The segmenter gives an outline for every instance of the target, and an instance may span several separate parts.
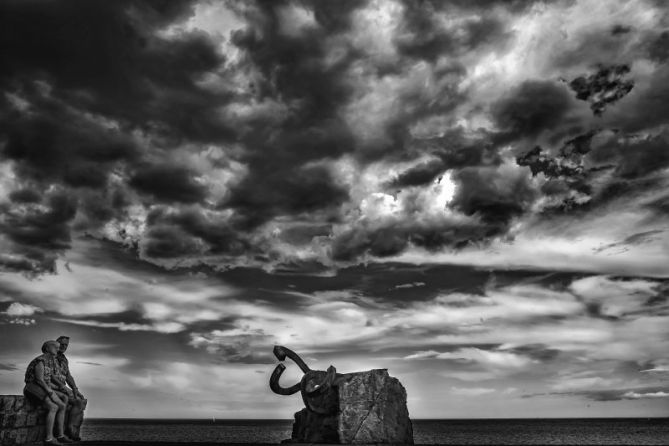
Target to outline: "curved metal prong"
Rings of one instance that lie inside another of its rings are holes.
[[[285,360],[286,357],[290,358],[296,363],[303,373],[307,373],[311,370],[297,354],[293,351],[283,346],[275,345],[273,349],[274,355],[281,361]]]
[[[279,380],[286,367],[284,364],[278,364],[274,370],[270,378],[270,387],[273,392],[280,395],[291,395],[296,393],[300,391],[300,382],[288,388],[285,388],[280,385]]]
[[[273,353],[277,359],[281,360],[279,361],[284,361],[286,357],[286,355],[285,348],[281,346],[277,345],[275,345],[273,349]]]

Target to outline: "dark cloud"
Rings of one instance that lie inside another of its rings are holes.
[[[117,187],[111,187],[98,191],[94,191],[88,190],[79,192],[79,208],[78,219],[71,228],[75,231],[90,231],[101,227],[109,221],[115,218],[121,220],[127,217],[127,202],[118,203],[117,198],[122,192]]]
[[[314,2],[311,6],[319,26],[289,35],[283,32],[279,9],[286,4],[261,2],[249,7],[235,6],[248,22],[246,29],[235,32],[231,41],[244,53],[244,64],[261,74],[252,81],[251,92],[259,100],[274,100],[291,108],[284,118],[277,120],[275,116],[246,120],[241,139],[246,149],[242,159],[250,169],[247,176],[231,190],[231,197],[222,205],[235,209],[241,229],[251,229],[277,215],[291,215],[336,206],[348,196],[345,190],[334,183],[328,171],[317,166],[305,166],[306,162],[332,158],[355,149],[352,133],[338,111],[351,95],[353,89],[343,81],[345,71],[357,56],[349,51],[335,64],[325,64],[327,48],[324,37],[331,32],[340,32],[348,29],[351,11],[365,4],[360,2]]]
[[[669,195],[665,194],[646,203],[644,203],[644,207],[651,210],[660,216],[664,216],[665,214],[669,214]]]
[[[358,227],[351,229],[335,238],[332,244],[332,257],[336,260],[353,260],[368,252],[373,255],[381,257],[395,255],[403,251],[408,245],[408,234],[406,230],[401,230],[393,223],[384,227],[374,228],[366,228]]]
[[[666,81],[669,75],[669,64],[661,64],[653,73],[644,85],[644,88],[637,91],[626,100],[626,106],[613,109],[608,113],[611,127],[627,133],[633,133],[653,130],[658,126],[668,123],[669,109],[669,85]]]
[[[632,27],[623,25],[621,24],[615,24],[611,29],[611,33],[612,35],[617,36],[624,35],[629,33],[632,31]]]
[[[65,249],[69,247],[70,237],[67,225],[75,215],[76,209],[76,201],[64,194],[53,194],[44,201],[45,210],[38,208],[28,209],[26,213],[22,214],[11,209],[4,213],[3,231],[14,242],[40,248],[53,249]]]
[[[536,146],[521,156],[517,157],[516,161],[519,166],[528,166],[531,170],[533,177],[542,172],[547,177],[552,178],[565,177],[571,177],[582,174],[583,169],[580,164],[574,165],[570,163],[562,163],[563,158],[555,158],[545,154],[540,146]]]
[[[168,164],[160,164],[138,168],[129,181],[130,186],[141,192],[149,194],[158,201],[167,202],[193,203],[200,202],[207,196],[207,189],[194,179],[195,174],[183,166]]]
[[[656,182],[652,175],[669,165],[669,155],[666,149],[668,139],[665,131],[654,136],[640,137],[639,135],[597,130],[578,135],[562,144],[554,155],[538,146],[516,158],[517,165],[529,167],[533,177],[541,173],[549,180],[542,185],[542,192],[547,196],[552,196],[559,200],[547,207],[545,211],[568,211],[574,208],[591,209],[634,190],[644,190],[655,186]],[[581,194],[580,201],[575,201],[574,194]],[[593,144],[593,138],[598,138],[597,144]]]
[[[227,136],[231,132],[213,118],[217,99],[197,86],[195,80],[198,75],[218,67],[223,60],[217,53],[214,43],[202,34],[190,34],[167,40],[157,36],[154,31],[191,14],[191,2],[184,2],[174,5],[161,1],[122,1],[98,5],[68,1],[57,5],[47,1],[30,2],[11,1],[3,3],[0,15],[3,19],[0,46],[7,62],[1,77],[7,85],[27,85],[39,78],[53,86],[52,94],[88,110],[111,115],[129,122],[142,125],[154,122],[170,133],[195,139],[209,139]]]
[[[634,138],[630,141],[623,141],[616,147],[620,160],[616,173],[623,179],[631,179],[640,178],[669,166],[669,132],[666,131],[656,136],[651,136],[641,139]]]
[[[37,203],[41,201],[42,196],[38,191],[28,188],[12,190],[9,195],[10,200],[15,203]]]
[[[526,344],[508,350],[509,352],[525,356],[537,361],[548,362],[555,360],[561,354],[561,350],[553,348],[543,344]]]
[[[568,91],[561,85],[550,81],[530,80],[524,82],[509,93],[503,98],[492,106],[491,113],[496,124],[509,138],[530,137],[539,135],[542,131],[553,128],[560,123],[571,105]]]
[[[285,33],[279,9],[286,5],[263,3],[241,12],[249,22],[248,28],[233,35],[233,42],[244,51],[246,63],[263,75],[254,81],[252,90],[259,99],[271,98],[285,105],[288,109],[285,119],[277,121],[275,117],[245,123],[243,141],[247,150],[242,159],[251,170],[241,183],[233,187],[231,195],[221,206],[236,209],[238,226],[242,230],[252,229],[274,217],[300,215],[306,212],[324,212],[323,220],[330,221],[333,217],[331,212],[348,198],[346,188],[334,182],[328,171],[309,162],[332,159],[350,152],[364,163],[384,157],[401,154],[409,138],[409,126],[418,119],[453,107],[457,102],[454,82],[448,83],[439,94],[440,99],[427,102],[421,93],[403,92],[400,99],[409,104],[381,125],[386,138],[369,142],[357,139],[342,114],[342,109],[354,99],[356,84],[350,80],[350,69],[358,64],[372,64],[374,59],[366,58],[361,49],[348,45],[341,47],[335,63],[326,60],[332,57],[332,43],[326,37],[349,30],[351,14],[366,3],[343,3],[337,13],[331,12],[332,5],[327,6],[327,15],[336,14],[337,23],[323,19],[325,4],[321,2],[305,5],[313,10],[319,26],[303,29],[298,33]],[[369,68],[381,78],[390,70],[397,75],[407,69],[403,61],[397,61],[392,67],[376,66]],[[447,68],[434,73],[439,79],[462,78],[462,70]]]
[[[465,168],[453,174],[453,179],[459,185],[450,206],[468,215],[477,216],[488,225],[488,235],[498,234],[505,231],[507,225],[512,218],[522,215],[536,199],[536,192],[530,184],[527,177],[521,173],[513,171],[508,172],[495,168]]]
[[[393,187],[418,186],[427,184],[431,182],[446,169],[441,160],[433,160],[413,167],[403,172],[394,179],[388,186]]]
[[[395,44],[400,52],[408,56],[434,62],[438,57],[450,54],[456,50],[458,46],[457,37],[437,25],[434,10],[434,4],[430,2],[423,3],[405,2],[406,11],[404,17],[405,32],[396,39]]]
[[[444,2],[439,0],[422,0],[419,4],[429,11],[432,10],[447,10],[451,8],[456,8],[468,11],[489,12],[496,7],[501,6],[509,11],[517,13],[521,12],[526,9],[531,8],[538,0],[452,0],[448,2]]]
[[[395,44],[401,53],[410,57],[435,62],[440,56],[452,56],[476,49],[479,45],[492,44],[500,44],[510,35],[506,31],[505,24],[494,18],[480,15],[467,21],[456,30],[445,29],[435,13],[452,6],[446,3],[404,1],[405,10],[403,18],[403,29],[395,40]]]
[[[385,257],[399,254],[411,244],[433,250],[445,247],[461,247],[484,240],[493,232],[486,224],[474,222],[464,223],[453,221],[399,221],[394,220],[370,225],[359,225],[351,228],[333,238],[331,247],[333,260],[349,261],[354,260],[365,254],[381,257]]]
[[[216,273],[216,277],[233,286],[246,289],[250,300],[261,299],[285,309],[295,310],[307,307],[313,303],[309,296],[320,292],[339,291],[337,300],[375,308],[388,305],[392,308],[408,306],[417,301],[428,301],[441,294],[456,293],[483,295],[491,284],[499,288],[510,287],[517,284],[530,284],[561,291],[567,290],[571,283],[584,275],[562,272],[546,273],[527,270],[492,270],[462,265],[415,265],[388,262],[363,264],[340,268],[335,275],[309,275],[302,271],[287,273],[275,272],[271,273],[254,268],[236,268]],[[405,285],[421,283],[425,285],[409,287]],[[262,284],[262,289],[258,289],[257,284]],[[362,295],[373,300],[363,299]]]
[[[149,230],[143,239],[141,244],[142,254],[150,258],[174,258],[196,254],[201,251],[196,239],[174,227],[156,227]]]
[[[416,144],[427,144],[436,156],[442,159],[446,168],[451,169],[456,169],[471,166],[495,166],[501,164],[502,158],[497,148],[493,142],[495,135],[485,133],[471,137],[465,136],[460,128],[455,131],[447,132],[441,137],[418,143]]]
[[[0,205],[0,230],[11,243],[11,251],[5,254],[9,254],[2,263],[11,270],[20,270],[30,264],[34,272],[55,272],[55,259],[57,254],[69,248],[71,239],[69,226],[76,213],[77,207],[76,199],[61,191],[55,191],[45,196],[40,203],[29,203],[18,206],[7,204]]]
[[[59,7],[48,1],[9,1],[1,5],[0,49],[8,62],[1,71],[0,154],[16,176],[2,210],[6,215],[0,227],[14,250],[0,257],[2,268],[13,271],[36,268],[53,271],[53,258],[68,249],[71,232],[113,235],[127,242],[140,258],[192,260],[207,256],[230,265],[244,259],[274,265],[290,255],[285,245],[320,246],[336,260],[357,261],[362,255],[390,256],[415,246],[428,249],[459,248],[505,234],[512,220],[525,214],[541,192],[568,212],[584,203],[636,190],[637,180],[658,172],[667,164],[662,148],[666,136],[639,138],[591,150],[593,132],[568,113],[575,104],[569,86],[598,113],[630,91],[629,66],[615,60],[566,84],[537,78],[514,86],[490,107],[484,103],[470,113],[490,113],[497,132],[457,127],[459,106],[467,101],[467,66],[478,57],[512,44],[511,15],[525,12],[534,2],[477,1],[473,2],[405,2],[387,43],[393,54],[376,58],[359,28],[358,10],[374,6],[367,2],[230,2],[225,5],[238,25],[227,37],[181,27],[195,12],[194,3],[126,0],[95,6],[65,0]],[[423,217],[418,204],[398,220],[368,222],[357,227],[342,220],[354,214],[346,205],[359,191],[344,183],[347,172],[335,172],[343,155],[360,172],[370,163],[381,160],[415,165],[381,186],[419,198],[419,190],[447,172],[458,186],[450,208],[469,217],[469,221]],[[625,101],[632,106],[607,112],[607,123],[620,124],[621,133],[664,121],[662,67]],[[523,143],[544,145],[518,158],[518,164],[549,179],[537,191],[527,174],[505,170],[503,145],[512,145],[513,154],[525,149]],[[398,106],[377,116],[359,116],[373,127],[370,137],[354,123],[354,113],[374,113],[357,102],[375,101],[378,94],[391,94]],[[661,62],[662,29],[642,35],[644,56]],[[44,211],[46,196],[56,189],[72,203],[65,217]],[[600,40],[616,45],[637,28],[609,23]],[[614,179],[607,184],[589,163],[614,165]],[[297,27],[289,9],[303,10],[315,21]],[[318,271],[315,259],[288,261],[282,271],[308,266]],[[594,31],[575,43],[576,51],[596,37]],[[25,219],[10,209],[13,205],[30,209]],[[264,233],[270,220],[279,223],[271,236]],[[420,138],[418,127],[437,137]],[[459,18],[446,26],[439,16]]]
[[[669,57],[669,31],[666,30],[657,35],[655,39],[651,41],[648,48],[648,52],[651,59],[659,63],[664,63]]]
[[[561,146],[555,155],[545,152],[540,146],[536,146],[532,149],[516,158],[516,163],[521,166],[526,166],[530,168],[533,177],[541,173],[549,180],[541,186],[541,192],[547,196],[557,199],[554,203],[546,206],[545,211],[549,213],[555,211],[568,211],[575,207],[579,207],[588,202],[593,191],[590,182],[603,168],[607,169],[612,166],[601,166],[586,168],[584,156],[590,152],[592,140],[597,133],[596,131],[590,131],[568,140]],[[574,194],[581,194],[583,197],[580,202],[575,201]]]
[[[630,71],[629,66],[624,64],[607,66],[599,65],[595,73],[578,77],[569,82],[569,86],[576,94],[576,98],[584,101],[588,101],[593,112],[597,116],[601,116],[608,105],[616,102],[628,94],[634,87],[634,81],[626,78]]]
[[[250,254],[253,250],[253,245],[224,218],[208,217],[201,211],[194,208],[174,210],[156,207],[148,214],[147,219],[148,235],[143,241],[143,254],[149,257],[166,258],[190,255],[197,253],[209,255],[225,254],[235,256]]]
[[[344,187],[336,183],[327,169],[319,167],[292,167],[286,166],[275,169],[273,163],[268,163],[243,180],[241,184],[233,188],[231,197],[224,205],[235,209],[241,214],[237,220],[238,226],[243,229],[250,229],[277,215],[292,215],[336,208],[348,198],[348,192]]]
[[[534,169],[532,173],[542,171],[547,177],[556,178],[565,186],[563,190],[555,189],[555,195],[564,195],[570,191],[582,193],[587,199],[578,203],[572,202],[569,207],[568,197],[562,204],[563,208],[575,207],[585,210],[593,209],[628,194],[656,189],[661,180],[657,177],[658,173],[669,165],[669,160],[666,149],[667,141],[666,132],[643,137],[639,135],[618,132],[608,133],[596,144],[590,145],[590,151],[584,155],[572,153],[568,158],[564,156],[564,150],[554,157],[538,153],[539,158],[534,157],[535,153],[529,153],[517,160],[519,164],[524,163]],[[648,202],[648,206],[661,212],[661,198],[655,200],[658,206]],[[551,182],[544,186],[545,193],[550,193]]]
[[[316,224],[301,223],[282,230],[279,237],[282,241],[297,246],[304,245],[309,243],[316,237],[330,236],[332,229],[332,225],[320,223]]]
[[[437,158],[414,166],[401,173],[387,184],[389,188],[400,188],[425,185],[430,183],[447,170],[458,169],[474,166],[493,166],[501,164],[501,158],[497,149],[493,143],[494,136],[485,133],[472,136],[465,136],[462,128],[457,128],[438,137],[417,139],[412,142],[411,149],[419,153],[429,154]]]
[[[22,178],[43,183],[55,181],[74,187],[102,188],[106,184],[108,172],[118,160],[132,161],[136,152],[133,141],[119,129],[109,129],[91,119],[74,112],[57,102],[50,99],[36,98],[34,111],[27,113],[16,110],[4,118],[0,124],[6,139],[1,154],[4,158],[15,162],[15,169]]]
[[[367,2],[356,0],[344,0],[336,2],[321,2],[317,0],[311,0],[310,5],[314,12],[314,16],[317,22],[326,29],[332,32],[338,32],[347,30],[350,25],[351,14],[356,10],[365,6]]]
[[[45,202],[41,197],[54,185],[69,202],[67,210],[55,211],[65,205],[50,203],[51,211],[30,211],[22,218],[7,208],[1,229],[16,247],[15,257],[3,259],[4,268],[11,270],[28,268],[37,272],[54,271],[54,257],[69,247],[70,227],[77,205],[81,211],[75,229],[85,231],[99,228],[110,219],[124,217],[124,208],[131,203],[123,187],[108,181],[112,173],[123,178],[125,169],[138,163],[140,167],[129,169],[134,187],[154,199],[172,202],[195,202],[203,199],[207,191],[192,179],[190,171],[182,167],[153,166],[141,161],[147,148],[136,145],[135,136],[150,131],[156,143],[168,147],[183,141],[223,141],[233,134],[215,111],[229,101],[230,94],[204,90],[199,83],[202,75],[220,68],[224,62],[215,43],[204,33],[176,33],[170,37],[156,32],[191,15],[191,2],[172,3],[159,1],[138,2],[129,0],[98,5],[67,0],[58,5],[47,1],[24,2],[10,1],[0,4],[0,48],[4,61],[0,76],[2,98],[0,158],[12,162],[17,188],[9,193],[11,202],[24,206]]]
[[[55,272],[54,256],[47,256],[31,253],[32,258],[22,257],[18,257],[11,255],[4,254],[0,255],[0,270],[7,272],[13,272],[24,273],[30,275],[34,273],[47,272]]]

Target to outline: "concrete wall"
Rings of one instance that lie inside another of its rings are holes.
[[[13,445],[37,442],[41,442],[45,437],[45,410],[34,406],[21,395],[0,395],[0,444],[5,445]]]

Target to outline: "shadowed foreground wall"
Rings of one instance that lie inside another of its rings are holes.
[[[0,444],[5,445],[11,445],[29,443],[43,440],[45,433],[45,410],[34,406],[23,395],[0,395]]]

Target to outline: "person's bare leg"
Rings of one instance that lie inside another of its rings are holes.
[[[55,434],[57,438],[64,436],[64,418],[65,412],[67,405],[67,396],[59,398],[55,393],[53,396],[56,401],[56,404],[58,408],[55,418]]]
[[[69,423],[68,420],[70,411],[72,407],[73,398],[70,397],[67,393],[59,391],[55,391],[55,393],[63,404],[62,415],[63,420],[62,425],[63,427],[60,434],[55,436],[58,438],[64,436],[69,436],[68,431],[68,427]]]
[[[46,428],[46,434],[45,441],[51,441],[54,439],[53,434],[55,417],[58,410],[58,406],[50,400],[48,396],[45,399],[45,405],[48,411],[46,417],[46,422],[45,420]]]

